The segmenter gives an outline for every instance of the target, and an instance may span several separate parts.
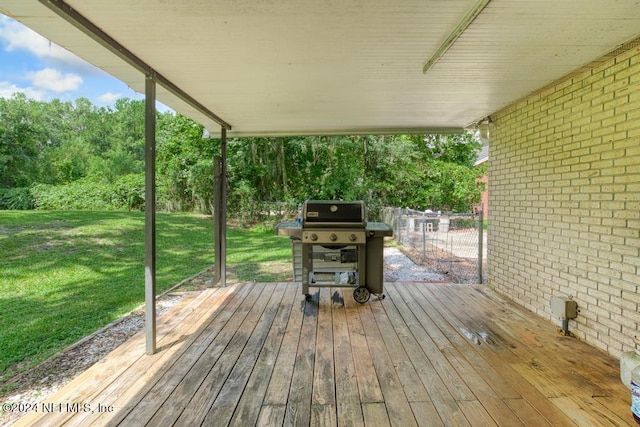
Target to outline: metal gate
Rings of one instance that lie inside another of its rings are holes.
[[[445,213],[425,212],[404,208],[385,208],[383,212],[383,221],[393,227],[394,231],[393,235],[397,242],[404,246],[404,250],[410,254],[414,261],[427,267],[431,270],[447,277],[451,282],[460,283],[485,283],[484,268],[486,260],[486,231],[484,225],[482,210],[476,214],[468,213]]]

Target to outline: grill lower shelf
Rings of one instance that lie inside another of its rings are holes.
[[[358,264],[359,254],[364,250],[360,247],[356,246],[342,246],[338,248],[328,247],[317,245],[303,245],[303,282],[310,286],[330,285],[332,284],[349,286],[350,285],[358,285]]]
[[[358,282],[358,275],[357,271],[322,271],[316,270],[312,272],[311,271],[308,280],[311,286],[356,286]]]
[[[311,299],[309,291],[310,287],[352,287],[358,289],[362,288],[358,293],[362,301],[358,302],[366,302],[369,298],[370,292],[366,287],[365,276],[366,244],[352,245],[340,245],[334,246],[302,243],[302,278],[303,292],[307,300]]]

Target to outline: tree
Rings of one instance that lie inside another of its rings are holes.
[[[32,119],[33,101],[29,101],[24,94],[18,93],[10,99],[0,99],[0,188],[13,188],[27,186],[37,178],[39,152],[42,148],[38,138],[36,125]]]
[[[472,168],[476,160],[477,155],[481,148],[481,144],[474,133],[469,132],[465,132],[460,134],[433,134],[413,137],[417,147],[423,155],[425,160],[436,159],[448,163],[452,163]]]
[[[93,164],[91,174],[110,182],[122,175],[142,173],[144,169],[144,146],[145,119],[144,114],[145,110],[144,101],[123,98],[116,101],[114,111],[110,109],[102,113],[102,128],[107,132],[85,132],[92,136],[85,141],[100,152],[100,159]]]
[[[182,115],[167,112],[158,116],[157,146],[156,155],[158,184],[163,203],[169,208],[179,210],[192,210],[196,209],[202,212],[210,212],[213,198],[213,161],[214,153],[219,153],[219,141],[202,139],[203,127]]]
[[[479,171],[473,165],[480,144],[471,133],[457,135],[327,136],[229,139],[227,149],[230,212],[255,217],[265,211],[264,202],[286,202],[297,204],[306,199],[363,199],[374,213],[384,205],[409,206],[418,209],[447,210],[469,210],[479,197],[481,186],[475,182]],[[12,189],[40,184],[39,192],[57,185],[70,185],[76,191],[117,184],[117,206],[139,207],[144,166],[144,101],[119,99],[112,108],[98,108],[82,97],[73,103],[56,100],[48,103],[29,100],[22,94],[9,99],[0,99],[0,188]],[[159,203],[164,209],[209,212],[213,203],[213,156],[220,151],[220,140],[202,140],[202,126],[179,114],[163,113],[157,115],[157,143],[156,160]],[[4,206],[29,205],[12,199]]]
[[[481,146],[475,134],[468,132],[460,134],[413,136],[412,139],[421,156],[420,167],[415,172],[413,186],[413,198],[409,193],[404,197],[414,209],[430,209],[436,211],[456,211],[461,212],[470,211],[472,207],[480,198],[484,184],[476,182],[484,170],[473,166]]]

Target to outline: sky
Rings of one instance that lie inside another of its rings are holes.
[[[98,106],[112,106],[118,98],[143,99],[143,95],[135,92],[124,83],[51,42],[13,19],[0,14],[0,98],[10,98],[15,92],[23,92],[28,98],[40,101],[49,101],[57,98],[63,101],[72,101],[83,96]]]

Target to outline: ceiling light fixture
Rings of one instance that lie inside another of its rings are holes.
[[[423,67],[423,73],[427,73],[427,71],[437,63],[440,58],[444,55],[457,39],[470,25],[488,4],[492,0],[478,0],[473,7],[464,17],[435,53]]]

